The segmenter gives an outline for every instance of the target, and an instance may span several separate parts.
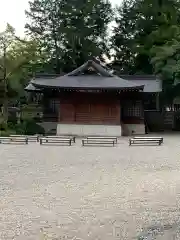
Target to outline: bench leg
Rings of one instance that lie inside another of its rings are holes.
[[[40,145],[42,145],[42,139],[40,139]]]
[[[84,141],[82,139],[82,146],[84,146]]]
[[[26,139],[26,144],[28,144],[28,139]]]
[[[129,146],[131,146],[131,140],[129,140]]]
[[[70,138],[69,145],[70,147],[72,144],[71,140]]]

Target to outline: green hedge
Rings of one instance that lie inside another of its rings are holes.
[[[16,132],[11,130],[1,131],[0,129],[0,136],[3,137],[8,137],[8,136],[16,134]]]
[[[44,128],[37,124],[32,120],[28,120],[30,121],[24,121],[23,123],[19,124],[16,125],[16,133],[18,134],[31,135],[40,134],[44,134],[45,132]]]
[[[39,125],[34,121],[32,120],[28,120],[30,121],[23,121],[22,123],[18,124],[14,124],[11,122],[8,123],[8,125],[4,124],[0,124],[0,136],[8,136],[12,134],[25,135],[32,135],[39,134],[44,135],[45,133],[45,132],[44,128]]]

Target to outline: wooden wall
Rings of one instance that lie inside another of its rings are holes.
[[[64,123],[88,124],[101,124],[116,125],[120,125],[120,101],[115,97],[111,97],[106,95],[100,94],[85,93],[87,94],[79,93],[76,94],[70,95],[65,97],[61,97],[60,102],[60,107],[59,122]]]

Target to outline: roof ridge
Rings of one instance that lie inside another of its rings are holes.
[[[66,75],[67,76],[77,76],[81,73],[88,69],[89,67],[93,67],[97,72],[101,74],[101,76],[109,77],[113,77],[113,75],[106,70],[102,65],[97,63],[93,60],[88,60],[87,62],[82,65]]]

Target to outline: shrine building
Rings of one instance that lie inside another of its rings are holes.
[[[139,83],[124,79],[114,75],[107,70],[100,64],[93,60],[90,60],[73,71],[65,75],[61,76],[38,77],[31,80],[25,90],[42,96],[43,114],[42,118],[44,125],[48,123],[54,124],[56,130],[56,134],[84,136],[90,135],[105,136],[117,136],[137,134],[145,134],[144,111],[144,99],[143,94],[144,86],[143,81]]]

